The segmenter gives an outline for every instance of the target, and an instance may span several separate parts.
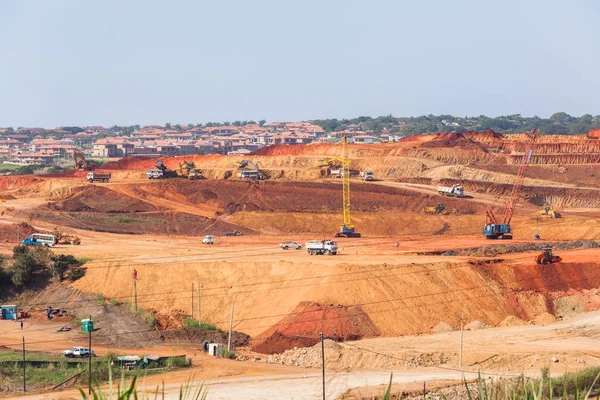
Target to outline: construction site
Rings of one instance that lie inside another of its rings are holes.
[[[10,256],[15,245],[36,233],[54,234],[58,241],[50,250],[87,259],[84,276],[74,282],[53,282],[28,295],[14,297],[22,310],[43,315],[48,303],[70,311],[72,324],[90,315],[102,326],[94,350],[98,354],[145,351],[162,355],[189,354],[196,378],[209,382],[209,400],[253,393],[251,398],[321,398],[321,367],[327,367],[327,399],[365,399],[380,395],[392,372],[395,391],[421,391],[425,380],[434,388],[459,384],[464,374],[504,375],[509,378],[534,374],[549,366],[555,374],[598,365],[600,358],[600,184],[600,131],[577,135],[541,135],[536,131],[505,135],[490,131],[432,134],[408,137],[396,143],[366,144],[340,143],[268,146],[245,156],[200,155],[153,158],[125,158],[97,166],[76,156],[76,169],[53,175],[0,176],[1,253]],[[59,333],[54,329],[69,323],[69,316],[52,319],[29,318],[21,331],[10,321],[0,321],[0,349],[20,349],[24,332],[31,350],[54,353],[76,345],[87,346],[87,336],[76,331]],[[224,333],[210,338],[184,330],[186,317],[213,324]],[[236,360],[210,356],[202,350],[206,339],[234,348]],[[182,371],[147,378],[149,387],[161,381],[173,384],[184,381]],[[135,306],[150,313],[155,321],[150,329],[131,309]],[[228,344],[227,331],[234,332],[234,345]],[[63,387],[66,398],[74,393],[73,387]],[[264,396],[263,387],[281,394]],[[298,251],[279,244],[292,241]],[[97,295],[106,300],[106,305],[96,305]]]

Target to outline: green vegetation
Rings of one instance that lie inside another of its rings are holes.
[[[113,387],[112,373],[110,374],[109,387],[104,393],[99,386],[92,388],[92,396],[88,399],[101,400],[125,400],[143,398],[141,399],[160,398],[165,398],[165,393],[164,382],[161,388],[157,387],[155,391],[150,393],[144,392],[145,393],[138,392],[137,385],[137,375],[135,375],[129,385],[130,386],[126,386],[124,377],[122,378],[121,383],[117,386],[116,391]],[[207,400],[207,393],[203,384],[195,388],[193,375],[191,376],[186,383],[181,386],[179,392],[178,400]],[[81,389],[79,389],[81,395],[84,400],[88,400],[87,394]]]
[[[64,274],[68,271],[72,270],[80,266],[80,261],[71,255],[58,254],[60,255],[51,256],[52,263],[50,267],[52,272],[53,276],[58,277],[61,282],[64,278]]]
[[[374,118],[370,117],[361,117],[350,119],[328,119],[311,121],[316,125],[320,126],[327,132],[350,129],[366,131],[371,131],[376,134],[387,133],[393,133],[409,136],[437,132],[463,132],[471,130],[486,130],[490,129],[502,133],[522,133],[537,127],[542,134],[579,134],[586,133],[593,129],[600,129],[600,115],[593,116],[588,113],[580,117],[575,117],[563,112],[557,112],[548,118],[532,117],[524,117],[519,114],[509,115],[492,118],[482,115],[475,117],[455,117],[451,115],[441,115],[437,116],[431,115],[416,117],[395,117],[391,115]]]
[[[118,306],[122,304],[118,299],[112,298],[109,301],[109,303],[113,306]]]
[[[81,268],[73,268],[69,271],[68,278],[69,282],[71,282],[72,283],[81,278],[85,275],[85,271]]]
[[[13,248],[13,257],[14,261],[12,265],[9,269],[9,273],[13,284],[18,287],[21,288],[28,286],[31,282],[35,274],[47,269],[50,263],[52,252],[47,248],[43,246],[31,246],[19,245]]]
[[[224,348],[221,352],[221,357],[224,358],[232,359],[236,359],[236,355],[234,351],[228,351],[228,350]]]
[[[101,306],[106,304],[106,299],[104,295],[100,293],[97,293],[96,296],[96,300],[98,305],[102,305]]]
[[[116,218],[117,222],[122,223],[131,223],[139,221],[136,218],[124,216],[120,216]]]
[[[197,328],[203,330],[217,330],[216,326],[213,324],[207,322],[201,321],[196,320],[190,317],[186,317],[184,320],[184,326],[187,328]]]

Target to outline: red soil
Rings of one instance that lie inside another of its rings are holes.
[[[21,240],[27,237],[34,233],[39,231],[34,228],[30,225],[26,223],[19,223],[21,224],[0,225],[0,242],[12,243],[16,243],[19,235]]]
[[[318,332],[322,332],[327,336],[336,340],[354,340],[364,337],[372,337],[381,335],[379,331],[360,305],[354,306],[345,306],[325,305],[309,302],[301,302],[288,316],[261,334],[253,346],[253,350],[265,354],[272,354],[279,353],[294,347],[305,347],[313,345],[319,340]]]

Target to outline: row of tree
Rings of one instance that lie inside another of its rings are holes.
[[[391,115],[374,118],[365,116],[351,119],[332,119],[314,120],[313,123],[320,126],[328,132],[352,129],[367,131],[372,131],[376,134],[387,133],[396,133],[408,136],[430,133],[455,131],[462,132],[473,130],[486,130],[490,129],[502,133],[522,133],[537,127],[542,134],[581,134],[586,133],[593,129],[600,129],[600,115],[585,114],[579,117],[575,117],[563,112],[558,112],[547,118],[542,118],[537,116],[529,117],[524,117],[520,114],[501,116],[493,118],[482,115],[475,117],[457,117],[450,115],[431,115],[415,117],[395,117]]]

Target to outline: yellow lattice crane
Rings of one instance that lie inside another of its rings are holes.
[[[337,237],[361,237],[360,233],[355,232],[354,226],[351,222],[351,218],[350,209],[351,205],[350,198],[350,162],[347,144],[347,136],[345,133],[342,144],[343,156],[341,160],[342,168],[342,173],[341,175],[343,191],[343,222],[340,228],[340,231],[333,236]]]

